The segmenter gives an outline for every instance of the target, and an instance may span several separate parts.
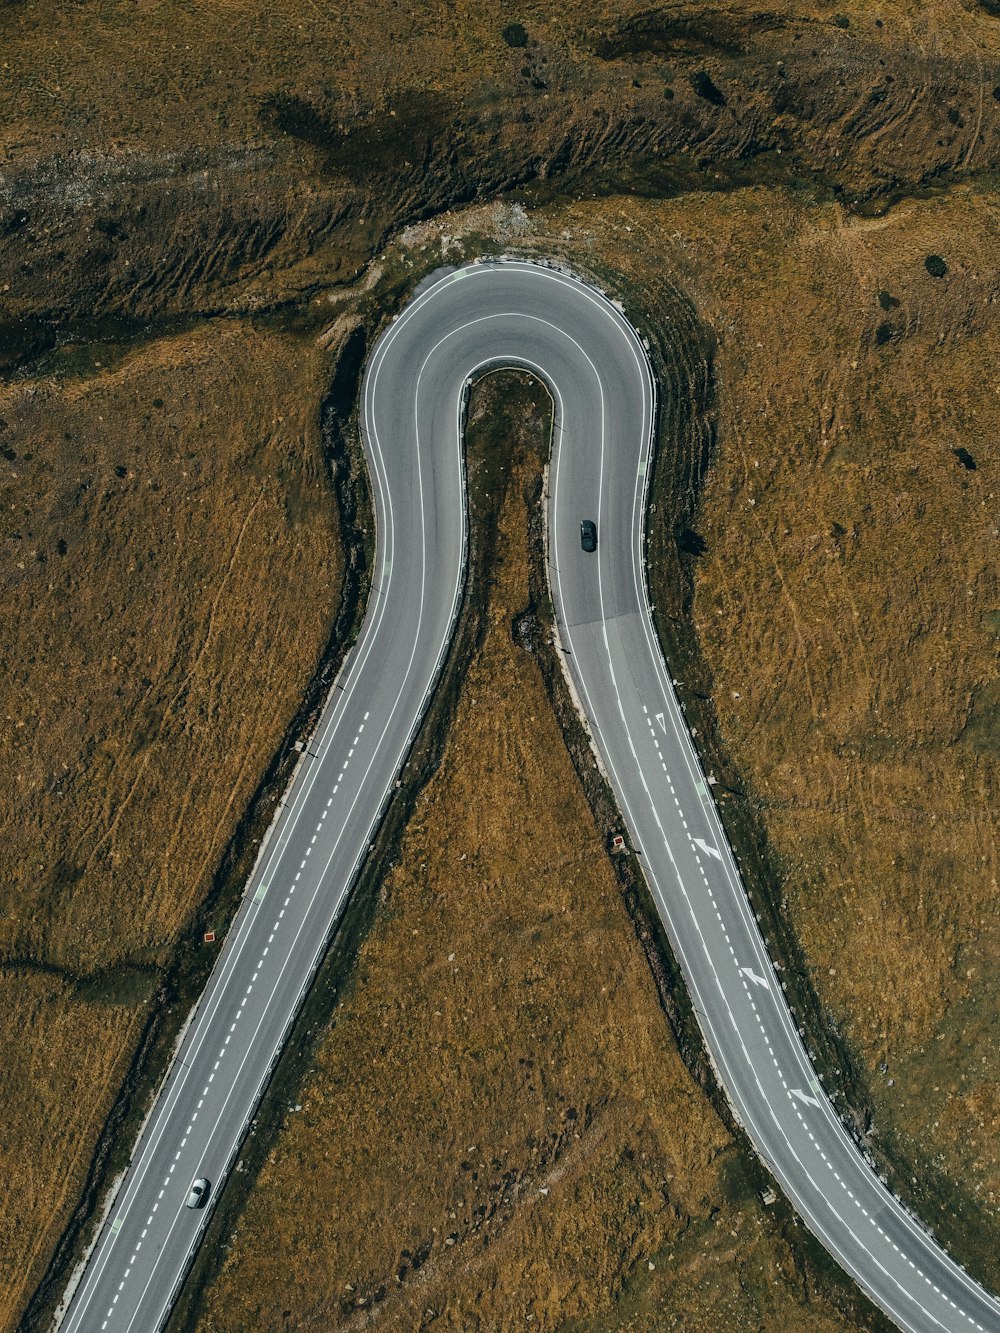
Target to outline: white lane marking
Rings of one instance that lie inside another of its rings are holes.
[[[739,971],[757,986],[767,990],[771,990],[769,984],[766,978],[758,974],[750,967],[741,967]]]
[[[720,861],[724,860],[721,853],[716,847],[708,844],[703,838],[695,838],[691,841],[706,854]]]
[[[820,1108],[821,1104],[818,1099],[805,1093],[801,1090],[796,1088],[790,1088],[789,1092],[791,1096],[797,1099],[804,1104],[812,1106],[816,1108]]]

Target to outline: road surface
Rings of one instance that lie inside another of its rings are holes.
[[[206,1175],[217,1195],[389,797],[439,673],[460,603],[466,543],[461,411],[470,376],[498,363],[529,367],[549,384],[557,412],[549,493],[549,563],[559,638],[575,690],[686,981],[715,1069],[736,1116],[802,1218],[835,1259],[902,1328],[923,1333],[1000,1333],[1000,1306],[946,1255],[876,1177],[839,1121],[804,1050],[754,919],[655,637],[643,577],[645,496],[653,434],[655,388],[641,343],[618,309],[575,279],[543,266],[515,262],[475,265],[434,275],[379,339],[364,375],[362,424],[375,501],[378,536],[373,588],[365,620],[247,888],[245,899],[62,1322],[65,1333],[154,1333],[168,1313],[212,1209],[189,1211],[184,1201],[193,1178]],[[580,519],[598,524],[597,554],[580,549]]]

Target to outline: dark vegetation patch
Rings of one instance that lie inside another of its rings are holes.
[[[458,109],[449,97],[433,91],[404,93],[390,100],[385,107],[349,125],[336,119],[331,111],[295,94],[282,94],[268,100],[260,108],[260,121],[266,129],[298,139],[321,151],[327,171],[361,182],[375,175],[408,173],[408,169],[427,167],[436,148],[442,146],[456,122]]]
[[[55,345],[56,335],[53,326],[43,319],[25,318],[9,320],[0,320],[0,373],[8,372],[23,362],[37,358]]]
[[[319,148],[328,148],[333,137],[333,130],[326,116],[303,96],[282,93],[266,99],[261,106],[259,116],[262,127],[271,132],[286,135]]]
[[[96,230],[108,239],[128,239],[127,234],[115,219],[99,216],[95,221],[94,226]]]
[[[966,469],[972,471],[977,470],[977,465],[971,453],[964,447],[959,447],[953,450],[953,453],[959,463]]]
[[[678,549],[682,555],[697,557],[704,555],[708,549],[707,541],[692,528],[685,526],[680,531],[677,538]]]
[[[48,894],[58,899],[67,894],[72,893],[73,889],[82,881],[85,873],[84,867],[60,858],[51,872]]]
[[[750,38],[762,32],[779,30],[786,26],[785,20],[776,14],[759,14],[749,18],[719,9],[706,9],[695,14],[686,14],[676,10],[656,9],[623,21],[614,30],[595,39],[592,45],[593,53],[603,60],[617,60],[653,55],[670,56],[722,54],[734,57],[744,52]]]
[[[159,981],[159,969],[152,966],[124,964],[95,973],[76,983],[77,996],[83,1001],[113,1006],[124,1005],[137,1008],[148,1002],[155,992]]]
[[[884,321],[877,328],[875,334],[875,340],[876,346],[883,346],[899,336],[899,329],[889,321]]]
[[[887,312],[900,307],[900,300],[885,290],[880,290],[878,294],[878,301],[882,310]]]
[[[1000,755],[1000,683],[990,682],[976,689],[972,694],[968,716],[962,732],[962,739],[974,752],[995,756]]]
[[[0,221],[0,234],[7,235],[13,235],[25,228],[29,222],[29,214],[24,209],[16,208],[6,213]]]
[[[141,961],[124,961],[92,973],[81,975],[58,965],[28,957],[12,957],[1,960],[0,969],[4,974],[20,976],[40,975],[52,978],[72,987],[80,1001],[114,1007],[126,1006],[138,1009],[149,1001],[156,990],[160,975],[159,969],[152,963]]]
[[[528,32],[520,22],[511,22],[504,27],[501,34],[504,42],[511,48],[525,48],[528,44]]]
[[[935,278],[942,278],[948,273],[948,268],[944,259],[940,255],[932,254],[925,258],[925,267],[928,274]]]

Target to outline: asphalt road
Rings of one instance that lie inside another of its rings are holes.
[[[184,1207],[192,1179],[207,1175],[218,1192],[402,766],[446,651],[461,596],[466,530],[461,431],[465,389],[475,371],[500,362],[533,368],[551,386],[557,417],[549,496],[550,577],[564,657],[655,901],[682,967],[710,1055],[735,1113],[802,1218],[840,1265],[906,1330],[1000,1333],[1000,1306],[945,1254],[876,1177],[843,1127],[806,1055],[754,919],[654,634],[643,579],[643,530],[655,391],[641,343],[620,312],[593,290],[554,270],[522,263],[480,264],[434,276],[380,338],[365,372],[362,421],[377,513],[378,541],[373,592],[361,634],[344,667],[248,886],[246,897],[62,1323],[67,1333],[153,1333],[164,1321],[211,1212]],[[598,523],[598,553],[582,552],[578,527],[585,516]]]

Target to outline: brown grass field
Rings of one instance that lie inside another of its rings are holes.
[[[736,823],[764,830],[773,877],[754,891],[772,894],[874,1112],[868,1143],[891,1156],[899,1181],[969,1263],[991,1274],[997,1180],[997,1064],[990,1033],[1000,1003],[995,882],[996,734],[989,703],[997,630],[995,428],[994,204],[976,191],[901,207],[881,221],[852,220],[834,206],[804,210],[790,194],[757,190],[656,203],[615,200],[530,215],[502,205],[446,218],[411,233],[388,263],[405,265],[442,244],[452,256],[496,243],[581,256],[597,275],[613,274],[641,322],[665,318],[682,287],[714,334],[716,445],[694,520],[704,553],[690,560],[697,650],[689,662],[692,688],[710,690],[720,757],[733,790],[745,790]],[[331,1137],[291,1116],[208,1308],[215,1328],[238,1291],[266,1322],[277,1308],[267,1295],[275,1281],[293,1312],[331,1311],[333,1273],[352,1270],[356,1240],[324,1234],[307,1253],[333,1255],[325,1277],[276,1279],[285,1252],[267,1249],[279,1182],[312,1171],[309,1143]],[[445,797],[471,752],[508,743],[512,713],[505,705],[456,724],[442,772],[428,795],[457,824],[456,841],[428,815],[411,830],[401,873],[422,879],[455,856],[460,884],[482,832],[467,833],[468,797]],[[401,1055],[389,1045],[361,1083],[321,1061],[304,1097],[336,1078],[363,1114],[383,1078],[401,1098]],[[490,802],[505,830],[535,819],[539,797],[522,788],[509,812],[493,798],[529,762],[520,755],[489,773]],[[367,1004],[390,979],[362,962],[352,1004]],[[583,1068],[616,1069],[619,1055],[609,1047],[578,1058]],[[377,1290],[386,1267],[372,1262],[357,1292]],[[433,959],[417,957],[397,983],[409,987]],[[682,1327],[703,1316],[673,1292]],[[948,274],[932,278],[924,260],[947,254]],[[513,552],[520,518],[504,518],[505,545]],[[379,1213],[393,1214],[387,1185],[375,1194]],[[530,700],[531,736],[541,735],[543,714]],[[405,1113],[422,1125],[434,1116],[407,1101]],[[450,1170],[457,1144],[448,1141],[440,1170]],[[514,1247],[522,1260],[538,1246],[523,1238]],[[328,1040],[346,1042],[347,1014]],[[474,917],[497,929],[477,897]],[[369,948],[379,945],[392,920],[376,928]],[[610,1324],[624,1317],[626,1283]],[[433,1053],[421,1048],[417,1065],[431,1069]],[[406,1175],[422,1150],[406,1148]],[[610,1237],[601,1262],[621,1254]],[[490,1292],[511,1283],[497,1271]],[[517,598],[501,602],[508,620]]]
[[[477,523],[499,522],[499,556],[488,573],[487,632],[468,669],[440,768],[420,797],[374,924],[304,1082],[237,1225],[222,1272],[188,1326],[202,1330],[318,1328],[562,1329],[845,1329],[856,1326],[833,1309],[828,1286],[805,1261],[793,1226],[786,1236],[752,1191],[741,1152],[682,1063],[660,1010],[656,989],[563,741],[535,657],[513,639],[511,624],[528,603],[528,510],[547,445],[548,396],[513,376],[487,380],[470,417],[473,488],[489,496]]]
[[[527,7],[278,4],[26,0],[0,7],[0,484],[4,506],[0,683],[0,1103],[0,1327],[13,1327],[43,1276],[73,1215],[93,1208],[84,1186],[120,1165],[169,1031],[198,991],[200,927],[224,919],[269,798],[249,811],[330,644],[345,551],[317,424],[340,331],[317,339],[337,315],[374,325],[435,262],[495,248],[559,254],[620,293],[652,338],[678,423],[713,442],[706,474],[692,452],[660,476],[652,574],[675,672],[726,785],[729,819],[755,857],[754,891],[792,957],[817,1040],[832,1041],[873,1151],[885,1151],[896,1182],[968,1262],[998,1283],[1000,1068],[992,1035],[1000,1008],[1000,918],[997,906],[997,308],[1000,25],[995,3],[772,3]],[[566,1097],[605,1079],[607,1135],[593,1176],[579,1170],[580,1234],[566,1205],[556,1226],[572,1268],[545,1297],[547,1218],[512,1197],[507,1267],[547,1319],[560,1300],[581,1311],[573,1328],[757,1326],[832,1319],[794,1242],[730,1177],[740,1154],[681,1070],[662,1017],[604,1022],[586,988],[604,957],[583,932],[576,974],[564,931],[539,922],[512,984],[541,989],[528,964],[562,981],[547,1010],[511,1009],[502,1039],[528,1060],[530,1042],[571,1030],[561,997],[587,1015],[552,1050]],[[610,879],[583,814],[553,835],[570,868],[546,870],[546,891],[582,932],[578,895]],[[343,1236],[330,1187],[332,1265],[377,1282],[402,1240],[400,1213],[365,1247]],[[262,1200],[250,1201],[240,1243],[241,1300],[271,1313]],[[671,1165],[666,1220],[635,1222],[649,1176],[608,1166],[634,1122],[633,1152]],[[393,894],[426,912],[419,867],[437,852],[415,822]],[[459,1219],[451,1138],[418,1178]],[[391,993],[430,987],[438,964],[411,937]],[[408,1104],[443,1112],[431,1062],[406,1072]],[[362,974],[344,1018],[375,1042],[375,1002]],[[512,1111],[552,1137],[563,1103],[539,1111],[523,1083]],[[466,690],[461,724],[485,764],[491,742],[473,706]],[[392,1098],[378,1042],[361,1104]],[[482,1256],[484,1318],[513,1319]],[[583,808],[562,777],[546,785],[539,751],[531,791]],[[650,984],[620,930],[630,1003]],[[337,1023],[316,1078],[349,1069]],[[560,740],[541,704],[519,746],[545,730],[557,764]],[[460,771],[454,742],[424,812]],[[531,672],[515,652],[505,666],[498,629],[488,670]],[[640,1257],[659,1238],[678,1261],[643,1270]],[[474,905],[502,938],[503,915],[481,887]],[[333,1291],[304,1283],[296,1318]],[[458,859],[476,821],[464,820],[445,844]],[[311,1159],[303,1115],[289,1122],[302,1161]],[[716,1294],[704,1256],[718,1254],[729,1277]],[[394,928],[392,914],[376,917],[371,959]],[[525,895],[535,861],[509,873]],[[448,1253],[472,1254],[466,1232]]]
[[[2,602],[17,614],[5,617],[3,635],[4,725],[0,733],[0,836],[4,848],[0,895],[0,1163],[0,1327],[10,1328],[40,1278],[83,1187],[99,1132],[155,1011],[165,1002],[159,983],[178,941],[208,893],[233,834],[300,701],[326,639],[339,589],[339,536],[317,430],[318,354],[297,340],[223,324],[136,348],[113,365],[0,387],[0,493],[4,510]]]
[[[862,1072],[874,1117],[873,1148],[888,1147],[922,1211],[994,1282],[1000,1182],[1000,1066],[992,1034],[1000,1011],[1000,909],[997,896],[998,710],[997,436],[1000,425],[997,205],[991,193],[955,190],[946,198],[902,204],[883,220],[854,219],[835,206],[804,210],[790,194],[758,191],[649,204],[580,205],[550,219],[541,246],[584,255],[602,273],[617,271],[639,317],[653,323],[682,287],[713,334],[716,446],[693,521],[704,552],[692,560],[693,622],[700,659],[687,683],[711,698],[705,714],[734,787],[749,793],[737,820],[763,833],[771,848],[769,897],[801,946],[811,983]],[[659,533],[653,518],[653,549],[674,555],[677,533]],[[928,255],[946,256],[947,274],[933,278],[924,263]],[[674,593],[654,567],[652,582],[666,604]]]

